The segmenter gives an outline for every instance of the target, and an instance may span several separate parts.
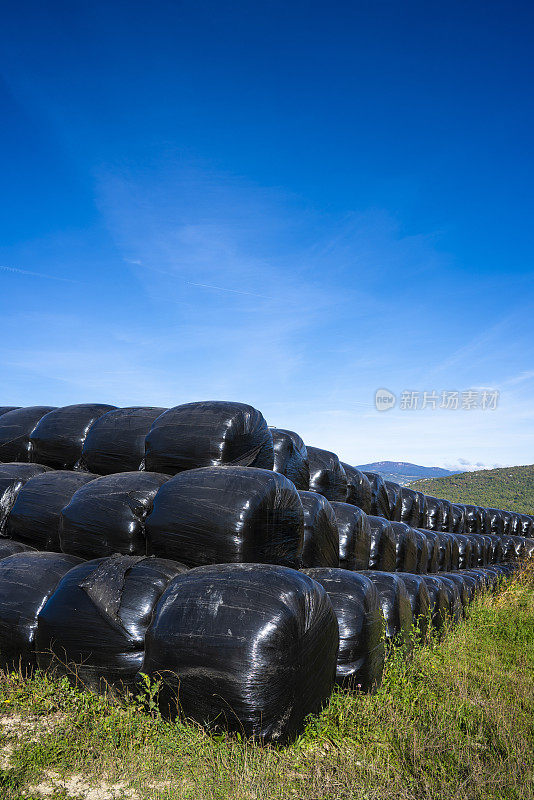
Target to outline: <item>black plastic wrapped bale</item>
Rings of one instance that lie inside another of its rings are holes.
[[[262,414],[251,406],[241,403],[221,401],[206,401],[185,404],[169,409],[155,420],[145,440],[145,469],[172,475],[196,468],[229,465],[273,469],[274,455],[272,435]]]
[[[504,536],[504,519],[501,511],[493,508],[488,508],[486,511],[485,519],[489,524],[489,531],[485,525],[485,532],[499,536]]]
[[[348,490],[347,478],[344,470],[338,457],[335,453],[314,447],[308,446],[307,448],[310,470],[310,480],[309,489],[323,495],[330,501],[345,502]]]
[[[366,475],[356,468],[348,464],[341,462],[347,478],[347,495],[346,502],[361,508],[364,513],[371,514],[372,496],[371,485]]]
[[[392,521],[390,524],[394,534],[396,555],[396,571],[415,573],[417,572],[418,551],[416,536],[412,528],[406,524],[401,522]]]
[[[429,563],[431,555],[431,548],[429,540],[422,531],[412,528],[412,531],[414,535],[417,552],[417,559],[415,572],[418,574],[422,574],[430,571],[434,571],[438,568],[436,564],[434,570],[429,570]]]
[[[45,472],[50,471],[50,468],[42,465],[14,462],[16,463],[0,463],[0,536],[6,536],[5,530],[10,513],[17,498],[18,494],[26,482],[35,476]]]
[[[510,538],[513,542],[513,546],[515,555],[515,559],[520,560],[522,559],[524,555],[525,543],[525,539],[522,537],[511,536]]]
[[[465,533],[472,534],[482,534],[483,522],[482,510],[480,507],[472,505],[464,505],[465,515]]]
[[[439,532],[442,530],[443,516],[443,506],[441,500],[432,496],[426,495],[426,514],[425,529]]]
[[[502,553],[501,536],[491,535],[488,537],[490,540],[490,552],[489,563],[494,564],[500,563],[502,560]]]
[[[50,406],[32,406],[15,409],[0,416],[0,462],[32,462],[32,447],[30,439],[30,435],[42,417],[55,408]]]
[[[171,558],[192,567],[210,564],[233,563],[270,563],[295,568],[300,567],[304,529],[304,513],[299,495],[293,484],[283,475],[270,471],[248,467],[233,467],[227,466],[185,471],[173,477],[160,490],[155,498],[153,510],[146,522],[148,552],[161,557]]]
[[[511,519],[510,524],[510,535],[522,535],[521,526],[521,516],[513,511],[510,515]]]
[[[463,570],[454,574],[461,575],[464,582],[465,588],[468,598],[468,602],[472,603],[476,597],[478,589],[478,585],[477,581],[474,576],[467,574],[467,571]],[[449,577],[453,573],[448,573]]]
[[[389,520],[400,522],[401,521],[402,507],[402,501],[401,486],[395,482],[389,481],[385,481],[385,484],[388,495],[389,503]]]
[[[435,573],[439,571],[440,557],[440,545],[437,533],[433,531],[429,531],[425,529],[420,529],[419,532],[424,535],[427,541],[428,554],[427,573]]]
[[[265,742],[285,743],[301,732],[307,715],[318,712],[328,700],[336,677],[336,663],[339,640],[337,619],[327,594],[321,585],[303,573],[275,565],[259,564],[219,564],[192,570],[174,579],[161,598],[146,636],[143,672],[154,678],[161,677],[160,708],[165,715],[177,713],[177,696],[182,715],[208,727],[223,728]]]
[[[523,558],[528,559],[532,558],[534,555],[534,540],[527,538],[523,538]]]
[[[21,407],[13,406],[0,406],[0,416],[11,411],[19,409]]]
[[[493,560],[493,544],[491,535],[486,535],[482,535],[484,546],[484,553],[485,565],[491,564]]]
[[[328,500],[315,492],[299,491],[299,495],[304,513],[304,536],[301,560],[303,567],[339,567],[339,532],[334,510]]]
[[[65,573],[80,563],[80,559],[69,555],[31,551],[17,553],[0,560],[0,667],[6,670],[21,668],[25,673],[36,667],[35,648],[35,636],[39,611],[50,596]]]
[[[477,594],[486,591],[487,587],[487,582],[485,574],[481,569],[477,568],[473,568],[468,570],[463,571],[462,573],[473,578],[476,582],[477,586]]]
[[[419,500],[419,509],[420,515],[418,524],[414,525],[414,527],[423,529],[425,526],[427,510],[427,499],[425,494],[418,491],[417,493]]]
[[[145,528],[146,517],[151,512],[154,499],[160,487],[168,480],[168,476],[149,472],[128,472],[99,477],[77,490],[61,513],[60,532],[60,545],[63,552],[74,554],[86,559],[105,557],[118,553],[125,555],[147,555]]]
[[[484,554],[484,547],[482,541],[477,534],[468,534],[467,536],[471,543],[471,562],[469,566],[473,568],[480,566],[483,566]]]
[[[441,527],[441,532],[447,533],[452,532],[453,527],[452,510],[452,503],[446,499],[440,498],[440,502],[442,506],[443,516]]]
[[[339,635],[339,647],[337,659],[336,681],[341,687],[369,692],[380,686],[384,666],[385,650],[382,636],[383,620],[378,594],[375,585],[367,576],[342,569],[323,569],[306,570],[306,574],[322,585],[329,597],[338,621]]]
[[[22,543],[7,539],[0,538],[0,559],[3,559],[14,554],[24,552],[31,552],[36,549]]]
[[[288,478],[298,490],[308,490],[310,483],[310,470],[306,446],[300,436],[293,431],[271,427],[270,430],[273,438],[274,454],[274,470]]]
[[[420,500],[419,493],[404,486],[401,486],[401,521],[413,527],[418,527],[420,522]]]
[[[456,504],[451,504],[451,532],[460,534],[464,534],[465,524],[465,510],[463,506]]]
[[[440,535],[446,536],[450,539],[451,545],[451,570],[455,570],[459,569],[459,543],[454,534],[444,533]]]
[[[459,562],[458,569],[469,569],[472,564],[472,544],[469,536],[461,534],[454,534],[458,543],[459,551]]]
[[[490,577],[492,584],[492,591],[497,592],[501,589],[504,577],[504,576],[498,565],[490,565],[484,568],[486,572]]]
[[[418,637],[424,640],[427,636],[430,613],[430,599],[428,590],[425,582],[422,576],[411,573],[404,572],[400,572],[399,575],[404,582],[409,598],[412,611],[413,621]]]
[[[117,555],[112,557],[84,562],[66,574],[39,613],[36,646],[38,666],[57,675],[66,675],[74,683],[78,682],[90,689],[103,692],[109,685],[132,689],[144,658],[144,638],[156,605],[171,579],[187,571],[186,566],[163,559]]]
[[[109,411],[98,418],[89,430],[83,445],[79,468],[103,475],[144,469],[145,451],[145,438],[156,419],[168,409],[153,407],[127,407]]]
[[[368,519],[371,530],[371,542],[369,564],[369,568],[373,570],[381,570],[389,572],[394,572],[396,568],[396,538],[389,521],[381,517],[368,515]]]
[[[8,537],[31,546],[39,550],[60,552],[59,529],[62,509],[67,505],[77,490],[97,477],[89,473],[59,470],[45,472],[29,479],[20,490],[7,520],[6,533]]]
[[[384,480],[378,473],[364,472],[370,483],[372,495],[371,510],[372,515],[389,519],[390,510],[389,501],[389,497]]]
[[[473,579],[469,577],[465,578],[462,573],[454,572],[449,572],[439,575],[440,578],[446,578],[454,582],[458,590],[462,608],[462,615],[466,618],[468,608],[471,598],[471,588],[468,584],[468,580],[472,582],[472,586],[474,587],[475,583]]]
[[[439,549],[439,559],[438,572],[446,572],[451,570],[452,566],[452,539],[447,534],[437,533]]]
[[[486,542],[483,535],[479,534],[471,534],[470,537],[472,542],[477,541],[476,554],[476,564],[473,566],[484,567],[488,562],[488,542]]]
[[[534,536],[534,523],[529,515],[522,514],[520,515],[521,523],[521,535],[525,537],[529,537]]]
[[[397,644],[411,649],[412,645],[413,621],[412,609],[408,592],[403,580],[395,573],[369,570],[362,573],[373,581],[378,593],[379,602],[385,621],[385,636],[387,642]]]
[[[505,511],[501,511],[503,519],[503,535],[512,535],[512,516],[511,512]]]
[[[42,417],[30,435],[30,442],[32,450],[32,461],[45,464],[56,469],[65,469],[72,470],[80,459],[84,442],[88,432],[96,420],[104,414],[117,407],[104,404],[76,404],[55,409]]]
[[[440,576],[432,575],[421,575],[424,581],[428,590],[430,603],[430,618],[432,626],[438,632],[442,631],[449,617],[449,596],[442,581]]]
[[[346,570],[358,570],[367,569],[369,565],[371,542],[371,530],[368,517],[360,508],[346,503],[332,502],[332,506],[338,527],[339,537],[339,567]]]
[[[448,597],[449,609],[449,615],[452,622],[456,623],[463,617],[463,606],[459,589],[454,581],[444,575],[440,574],[439,576],[443,584]]]

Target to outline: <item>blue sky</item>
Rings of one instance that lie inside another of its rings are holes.
[[[307,443],[332,449],[351,464],[388,459],[449,466],[531,464],[534,441],[534,218],[532,5],[526,3],[330,2],[101,2],[14,2],[2,12],[0,85],[3,212],[0,219],[2,404],[63,404],[88,401],[169,406],[198,399],[235,399],[258,406],[271,424],[298,430]],[[498,389],[497,410],[374,410],[374,391],[382,386],[394,392]]]

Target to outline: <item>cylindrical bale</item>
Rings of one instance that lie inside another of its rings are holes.
[[[503,536],[501,539],[502,561],[507,562],[514,560],[516,558],[515,545],[514,538],[510,536]]]
[[[395,482],[389,481],[385,481],[386,489],[388,494],[389,504],[389,520],[400,522],[401,521],[402,507],[402,501],[401,486]]]
[[[372,494],[371,485],[366,475],[358,469],[341,461],[341,463],[347,478],[347,495],[346,502],[361,508],[364,513],[371,514],[372,498]]]
[[[336,615],[326,592],[320,584],[304,574],[279,566],[264,564],[220,564],[192,570],[173,579],[160,599],[145,638],[145,658],[142,671],[154,679],[161,678],[160,707],[164,714],[176,715],[178,700],[182,715],[208,727],[223,728],[265,742],[286,742],[300,733],[309,714],[318,712],[328,700],[335,680],[339,636]]]
[[[391,524],[395,539],[396,557],[396,571],[411,573],[417,573],[418,553],[417,540],[413,529],[405,523],[392,521]]]
[[[464,583],[465,589],[467,593],[468,603],[473,602],[476,596],[478,589],[478,584],[476,579],[474,576],[467,574],[467,570],[462,570],[454,574],[461,576]],[[454,573],[448,573],[449,577]]]
[[[520,514],[521,526],[521,535],[525,537],[530,537],[534,536],[534,524],[530,516],[525,514]]]
[[[436,534],[438,538],[439,550],[439,572],[449,572],[452,568],[452,538],[447,534],[437,532]]]
[[[415,572],[418,574],[422,574],[434,570],[429,570],[429,565],[431,554],[431,546],[429,541],[423,532],[413,528],[412,529],[415,539],[417,554],[417,560]]]
[[[72,569],[63,577],[39,614],[36,646],[39,668],[53,672],[57,676],[65,675],[73,682],[97,691],[105,691],[110,684],[132,689],[144,658],[144,638],[157,602],[171,579],[188,570],[184,565],[162,559],[116,555],[109,558],[87,561]]]
[[[452,503],[446,499],[440,498],[440,500],[442,507],[443,515],[441,527],[441,531],[446,533],[453,532],[454,522],[452,515]]]
[[[512,513],[505,510],[501,512],[503,519],[503,528],[504,526],[503,535],[513,535],[512,530]]]
[[[377,590],[379,598],[379,602],[385,621],[385,636],[388,643],[411,649],[412,645],[413,623],[413,614],[407,589],[404,582],[397,573],[369,570],[361,573],[371,579]]]
[[[7,520],[6,533],[8,537],[40,550],[57,552],[61,552],[59,533],[62,509],[68,504],[77,490],[98,476],[89,473],[60,470],[54,470],[39,474],[29,479],[20,490]]]
[[[127,407],[109,411],[98,418],[90,428],[83,445],[79,468],[101,475],[132,471],[144,470],[145,450],[145,438],[156,419],[168,409],[161,407]]]
[[[151,512],[154,499],[160,487],[168,480],[168,476],[149,472],[128,472],[98,477],[77,490],[68,504],[62,509],[60,524],[60,544],[62,552],[74,554],[86,559],[101,558],[116,554],[145,556],[147,552],[145,525],[147,515]]]
[[[330,501],[345,502],[347,495],[347,478],[344,470],[338,457],[335,453],[314,447],[308,446],[307,448],[310,471],[310,481],[309,488],[325,497]]]
[[[522,537],[524,541],[523,548],[523,558],[527,559],[531,559],[534,555],[534,540],[526,537]]]
[[[510,514],[510,535],[522,535],[521,524],[521,517],[518,513],[512,512]]]
[[[21,407],[17,406],[0,406],[0,417],[4,414],[14,410],[17,410]]]
[[[486,552],[484,543],[480,534],[468,534],[472,545],[471,567],[480,567],[484,566],[484,560]]]
[[[485,532],[499,536],[504,536],[504,518],[500,510],[492,508],[486,509],[485,519],[486,523],[489,523],[489,530],[485,530]]]
[[[464,505],[465,517],[465,533],[470,534],[481,534],[483,527],[483,516],[481,507],[472,505]]]
[[[339,544],[340,538],[335,513],[331,505],[322,495],[307,491],[298,491],[304,513],[304,536],[301,560],[302,566],[307,568],[316,567],[339,567]]]
[[[449,578],[441,575],[440,576],[443,582],[449,598],[449,614],[452,622],[457,623],[463,615],[463,605],[461,599],[460,592],[455,582]]]
[[[422,492],[417,491],[417,495],[419,500],[419,512],[420,510],[419,523],[415,527],[419,529],[425,529],[425,525],[427,514],[427,499],[426,495]]]
[[[13,409],[0,416],[0,462],[20,462],[27,463],[33,460],[32,455],[32,447],[30,436],[35,427],[43,416],[54,409],[50,406],[32,406]]]
[[[456,534],[456,533],[463,534],[465,529],[465,511],[464,507],[458,504],[451,504],[451,523],[452,532]]]
[[[58,408],[51,411],[40,419],[30,435],[30,442],[32,450],[32,461],[45,464],[59,470],[72,470],[80,459],[84,442],[91,427],[99,417],[108,412],[114,410],[116,406],[104,404],[77,404]]]
[[[357,689],[367,692],[372,691],[380,686],[384,666],[385,650],[382,636],[383,620],[377,591],[374,584],[369,578],[362,574],[342,569],[322,569],[305,570],[307,574],[322,585],[329,597],[338,621],[339,633],[339,647],[337,659],[336,681],[342,688]]]
[[[384,518],[372,515],[367,515],[371,530],[371,542],[369,562],[369,568],[373,570],[381,570],[389,572],[394,572],[396,568],[396,540],[390,522]]]
[[[155,498],[152,512],[146,520],[148,552],[160,557],[173,559],[192,567],[210,564],[233,563],[270,563],[296,568],[300,567],[304,532],[304,512],[298,492],[290,481],[279,473],[251,467],[234,467],[226,466],[184,471],[175,476],[162,486]]]
[[[471,588],[472,586],[474,592],[475,583],[473,579],[465,578],[462,573],[456,572],[449,572],[440,574],[439,578],[446,578],[454,582],[458,590],[461,603],[462,613],[463,617],[467,616],[467,612],[471,597]],[[471,581],[471,587],[469,585],[469,581]]]
[[[80,563],[80,559],[64,554],[29,551],[16,553],[0,560],[0,666],[5,670],[22,668],[23,673],[31,672],[36,666],[35,635],[39,611],[55,589],[59,581],[67,571]]]
[[[371,508],[371,513],[373,516],[377,516],[389,519],[390,510],[388,493],[385,484],[384,480],[379,474],[365,471],[363,472],[369,480],[371,488],[372,497]]]
[[[490,586],[485,570],[481,567],[477,567],[469,570],[466,570],[466,574],[473,576],[477,580],[479,592],[485,592]]]
[[[246,404],[222,401],[206,401],[185,404],[170,409],[157,417],[145,439],[145,468],[150,471],[160,472],[172,475],[191,469],[228,465],[263,468],[272,470],[274,463],[274,455],[272,435],[262,414],[256,409]]]
[[[438,536],[436,532],[424,529],[420,529],[419,532],[424,535],[427,541],[428,552],[427,573],[434,573],[438,572],[440,564],[440,544]]]
[[[339,535],[339,567],[346,570],[356,570],[367,569],[369,564],[371,544],[371,530],[368,516],[358,507],[345,503],[332,502],[332,506],[336,519]]]
[[[435,497],[426,495],[426,515],[424,529],[440,532],[442,528],[443,518],[443,506],[441,500]]]
[[[415,491],[405,486],[401,486],[401,521],[411,526],[416,528],[419,526],[420,516],[420,505],[419,494]]]
[[[442,631],[449,617],[449,597],[441,577],[436,575],[421,575],[424,581],[428,590],[430,602],[430,617],[432,626],[438,633]]]
[[[454,534],[458,545],[459,558],[458,567],[461,570],[470,568],[472,565],[472,543],[469,537],[463,534]]]
[[[3,559],[14,554],[24,552],[33,552],[36,550],[29,546],[12,540],[0,538],[0,559]]]
[[[5,536],[8,518],[15,503],[18,495],[25,483],[35,476],[50,470],[50,468],[42,465],[23,463],[0,463],[0,536]]]
[[[301,437],[293,431],[271,427],[270,430],[273,438],[274,454],[274,463],[273,470],[287,477],[295,486],[299,490],[308,491],[310,482],[310,470],[307,449]]]
[[[413,620],[417,635],[422,639],[426,639],[430,617],[430,598],[426,584],[422,576],[404,572],[400,572],[399,575],[404,582],[410,601],[413,616]]]

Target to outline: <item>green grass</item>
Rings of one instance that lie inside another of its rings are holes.
[[[4,800],[41,797],[34,787],[41,782],[54,800],[67,797],[102,798],[118,797],[265,800],[301,798],[308,800],[404,799],[523,800],[534,798],[534,576],[531,570],[495,596],[486,596],[473,604],[469,618],[447,632],[442,641],[417,647],[409,664],[399,651],[389,662],[381,690],[373,696],[335,693],[323,714],[310,720],[301,738],[286,748],[262,747],[224,735],[212,737],[195,725],[165,722],[139,700],[117,703],[70,687],[66,681],[54,683],[42,674],[28,681],[15,674],[0,676],[0,722],[16,719],[0,746],[11,748],[9,761],[0,772],[0,797]],[[46,775],[51,771],[56,774],[55,791]],[[17,724],[27,726],[13,739]],[[89,785],[101,792],[90,796]]]
[[[534,465],[528,465],[462,473],[440,478],[422,479],[409,484],[410,488],[457,503],[464,503],[496,508],[528,514],[534,513]]]

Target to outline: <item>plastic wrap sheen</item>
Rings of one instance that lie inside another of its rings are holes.
[[[159,416],[167,410],[166,408],[152,407],[128,407],[109,411],[98,418],[89,430],[83,445],[79,468],[103,475],[144,469],[145,451],[145,439],[152,425]]]
[[[319,448],[308,446],[307,448],[310,471],[310,479],[309,490],[320,493],[330,501],[346,502],[348,490],[347,478],[344,470],[336,454]]]
[[[346,570],[356,570],[367,569],[369,564],[371,541],[371,534],[368,516],[358,507],[345,503],[332,502],[332,506],[336,519],[339,535],[339,567]]]
[[[416,536],[412,528],[405,523],[392,521],[390,524],[394,534],[395,539],[396,557],[396,571],[415,573],[417,572],[418,551]]]
[[[0,462],[28,462],[32,460],[32,448],[30,436],[36,425],[43,416],[54,409],[50,406],[32,406],[15,409],[0,416]]]
[[[347,479],[347,497],[345,502],[358,506],[367,514],[371,514],[372,496],[371,485],[366,475],[358,469],[341,461],[341,465],[345,471]]]
[[[50,468],[41,465],[24,463],[0,463],[0,536],[6,536],[5,531],[8,519],[19,492],[26,482],[35,476],[50,470]]]
[[[304,491],[298,492],[304,510],[304,536],[301,560],[303,567],[339,567],[339,533],[335,514],[331,504],[321,495],[314,492]]]
[[[372,515],[368,515],[368,519],[371,529],[371,543],[369,563],[369,568],[373,570],[381,570],[389,572],[394,572],[396,568],[396,540],[390,522],[384,518]]]
[[[32,461],[45,464],[56,469],[73,469],[80,458],[86,435],[96,420],[108,411],[115,410],[115,406],[103,404],[76,404],[55,409],[42,417],[30,435],[30,440],[32,451]]]
[[[292,431],[270,427],[274,449],[274,471],[280,473],[292,481],[298,490],[309,490],[310,472],[307,449],[301,437]]]

